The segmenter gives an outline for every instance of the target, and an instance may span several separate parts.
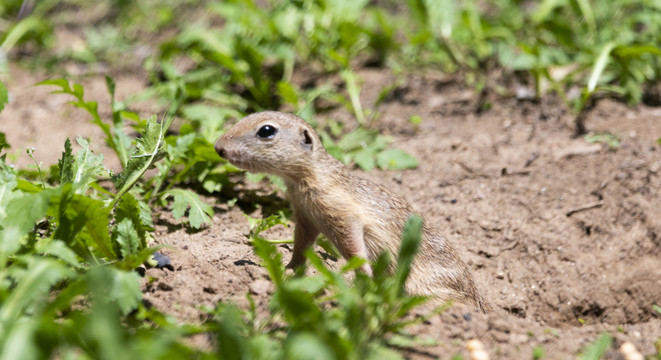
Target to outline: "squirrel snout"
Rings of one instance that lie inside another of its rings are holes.
[[[221,141],[220,138],[215,144],[214,149],[215,147],[215,150],[220,157],[225,158],[226,152],[224,145]]]

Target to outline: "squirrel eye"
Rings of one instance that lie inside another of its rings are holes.
[[[257,135],[259,137],[265,139],[269,139],[274,137],[277,132],[276,128],[270,125],[264,125],[258,130]]]

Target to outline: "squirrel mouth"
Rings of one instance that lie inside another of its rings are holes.
[[[252,167],[249,161],[244,161],[244,160],[237,156],[228,156],[227,155],[226,160],[233,165],[238,168],[249,171],[252,171]]]

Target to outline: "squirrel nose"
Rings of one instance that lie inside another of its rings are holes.
[[[226,151],[224,147],[224,145],[219,139],[216,143],[214,147],[216,152],[217,152],[220,157],[225,158]]]

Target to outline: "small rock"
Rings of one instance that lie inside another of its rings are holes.
[[[156,267],[157,268],[165,268],[169,270],[174,271],[174,268],[169,257],[164,255],[159,252],[154,252],[153,255],[154,260],[157,262]]]
[[[250,284],[249,289],[250,292],[255,295],[265,295],[269,293],[271,289],[271,282],[267,280],[261,279],[257,280],[256,280]]]

